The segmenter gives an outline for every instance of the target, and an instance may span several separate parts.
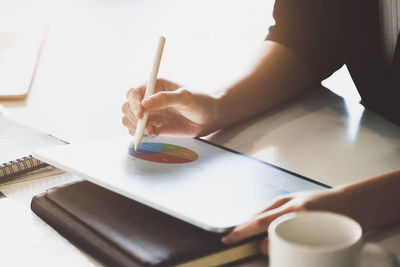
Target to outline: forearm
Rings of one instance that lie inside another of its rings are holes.
[[[292,51],[280,44],[269,41],[265,41],[260,49],[260,55],[255,63],[248,72],[237,81],[224,90],[223,94],[218,98],[219,116],[220,119],[218,123],[220,127],[224,127],[228,125],[242,120],[260,113],[280,104],[298,94],[310,88],[318,82],[304,61]]]
[[[395,223],[400,223],[400,170],[386,174],[343,187],[341,189],[348,198],[354,200],[349,202],[353,214],[349,214],[359,221],[365,231]]]

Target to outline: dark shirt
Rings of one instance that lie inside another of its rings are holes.
[[[383,64],[383,59],[379,28],[378,5],[377,0],[276,0],[273,14],[276,24],[271,27],[266,39],[277,42],[287,47],[302,57],[309,65],[320,81],[328,77],[342,66],[346,64],[362,99],[362,104],[373,111],[400,125],[400,106],[399,102],[400,92],[400,86],[395,81],[400,74],[392,75],[391,70]]]

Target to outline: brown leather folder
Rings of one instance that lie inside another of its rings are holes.
[[[86,181],[82,181],[64,186],[51,189],[45,193],[34,197],[31,204],[32,210],[40,217],[68,240],[105,265],[114,266],[214,266],[245,258],[259,253],[259,241],[262,235],[232,246],[224,245],[220,240],[222,235],[206,231],[172,217],[127,198]]]

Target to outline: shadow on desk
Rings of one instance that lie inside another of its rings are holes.
[[[347,101],[329,90],[321,86],[270,111],[217,132],[206,138],[210,141],[268,162],[326,184],[333,186],[358,181],[398,169],[400,165],[400,127],[367,110],[359,103]]]
[[[358,103],[348,103],[340,96],[321,86],[311,90],[305,95],[292,99],[273,109],[248,120],[231,126],[217,132],[209,137],[210,141],[220,144],[224,144],[237,143],[233,141],[241,136],[242,133],[251,129],[252,133],[249,138],[246,134],[246,138],[251,141],[246,143],[246,146],[242,146],[240,152],[248,154],[253,150],[254,144],[253,140],[259,140],[268,135],[269,132],[279,128],[283,125],[292,123],[301,118],[320,111],[326,108],[335,115],[342,118],[342,125],[336,125],[342,128],[352,127],[351,123],[361,125],[373,132],[387,138],[400,140],[400,127],[371,112],[365,115],[363,106]],[[357,114],[359,118],[354,118]],[[321,116],[321,119],[327,120]],[[261,131],[257,128],[263,128]],[[400,146],[396,147],[400,150]]]
[[[305,95],[292,99],[273,109],[247,120],[231,126],[217,132],[209,137],[209,140],[214,143],[223,144],[237,143],[236,141],[241,135],[245,135],[249,142],[246,142],[246,145],[241,147],[240,152],[247,154],[251,154],[256,143],[252,140],[261,140],[268,135],[268,132],[278,129],[284,124],[288,124],[301,118],[331,105],[332,102],[337,101],[342,98],[323,87],[319,87],[312,90]],[[318,97],[318,101],[314,100]]]

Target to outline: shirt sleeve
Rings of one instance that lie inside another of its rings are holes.
[[[276,0],[273,14],[276,24],[270,27],[266,40],[274,41],[283,45],[290,49],[303,58],[321,81],[329,76],[344,64],[344,60],[341,51],[340,43],[334,40],[339,40],[342,38],[336,38],[337,31],[333,30],[331,26],[318,11],[319,11],[314,1],[319,0]],[[337,18],[340,19],[339,13]]]

